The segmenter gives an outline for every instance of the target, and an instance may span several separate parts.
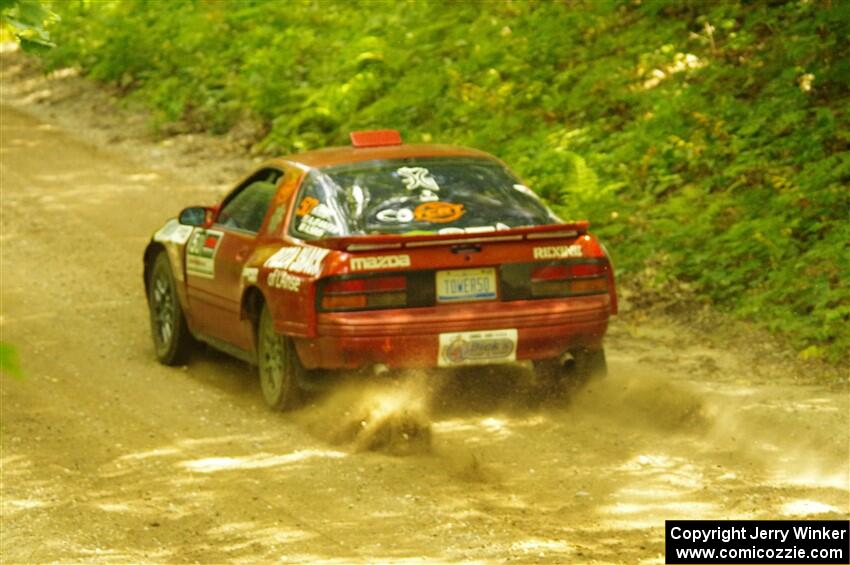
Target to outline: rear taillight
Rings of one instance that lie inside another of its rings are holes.
[[[354,310],[402,307],[407,306],[407,281],[405,276],[381,276],[379,277],[363,277],[332,279],[325,283],[322,290],[321,305],[322,310],[327,311]]]
[[[550,264],[534,267],[530,272],[531,294],[533,298],[560,297],[579,294],[598,293],[607,292],[606,264],[596,263],[564,263],[562,264]]]

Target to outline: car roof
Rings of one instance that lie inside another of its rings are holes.
[[[497,158],[485,152],[470,148],[458,146],[435,144],[403,144],[388,146],[366,147],[359,148],[350,146],[325,148],[281,157],[271,160],[270,165],[276,162],[280,164],[293,163],[309,168],[322,168],[363,161],[396,159],[414,157],[472,157],[483,158],[500,162]]]

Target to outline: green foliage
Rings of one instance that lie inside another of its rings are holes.
[[[38,52],[55,46],[45,26],[58,19],[57,15],[45,7],[43,2],[39,0],[0,0],[0,16],[4,25],[9,27],[22,47],[27,51]]]
[[[845,1],[793,0],[767,3],[654,1],[491,2],[405,1],[383,3],[339,1],[79,1],[56,4],[63,18],[54,33],[59,46],[46,56],[51,66],[77,65],[93,78],[115,84],[153,109],[157,126],[179,122],[183,127],[223,132],[245,120],[261,124],[256,150],[279,154],[347,142],[349,130],[376,127],[399,128],[408,141],[440,141],[475,146],[501,156],[566,217],[588,216],[611,249],[623,280],[641,279],[647,292],[661,293],[684,283],[708,301],[784,333],[807,356],[844,357],[850,348],[850,73],[850,12]]]
[[[0,342],[0,373],[4,373],[17,378],[23,378],[23,374],[21,369],[17,351],[13,345],[4,342]]]

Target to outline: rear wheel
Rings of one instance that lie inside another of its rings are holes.
[[[258,331],[258,365],[261,387],[265,401],[274,410],[289,410],[298,406],[302,396],[299,382],[305,371],[297,355],[294,344],[290,338],[280,335],[275,331],[273,319],[268,307],[264,305],[260,315]]]
[[[165,252],[161,252],[155,258],[148,283],[148,300],[151,329],[155,352],[158,360],[165,365],[177,365],[185,362],[192,345],[192,339],[178,297],[169,259]]]
[[[567,359],[560,358],[538,361],[534,363],[535,372],[542,386],[555,390],[573,389],[595,379],[607,376],[607,364],[603,348],[597,349],[578,348],[570,351]]]

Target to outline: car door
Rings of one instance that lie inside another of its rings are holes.
[[[187,294],[195,328],[206,337],[222,341],[246,351],[251,350],[249,321],[240,319],[241,296],[244,288],[243,271],[245,264],[255,249],[258,235],[263,225],[278,188],[278,183],[283,173],[277,168],[265,168],[252,175],[233,190],[222,203],[214,224],[209,228],[196,228],[186,248]]]

